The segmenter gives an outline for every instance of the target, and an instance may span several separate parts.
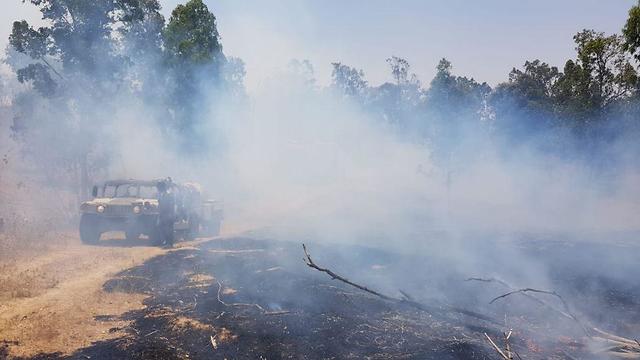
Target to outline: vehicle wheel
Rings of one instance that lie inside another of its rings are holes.
[[[169,245],[173,245],[176,238],[176,234],[174,234],[173,229],[169,226],[162,226],[160,225],[155,227],[150,238],[153,245],[158,246]]]
[[[149,235],[149,239],[152,245],[157,246],[162,246],[164,242],[164,238],[159,226],[154,226]]]
[[[127,241],[133,241],[138,240],[141,234],[141,232],[136,229],[129,229],[125,231],[125,236]]]
[[[213,220],[208,222],[206,227],[204,231],[205,236],[213,237],[214,236],[218,236],[220,232],[221,222],[220,220]]]
[[[186,231],[185,236],[185,240],[187,241],[191,241],[196,239],[200,234],[200,224],[197,218],[192,218],[190,221],[190,226],[188,230]]]
[[[91,214],[82,214],[80,221],[79,230],[81,241],[86,244],[97,244],[100,238],[101,233],[99,223],[99,219],[95,215]]]

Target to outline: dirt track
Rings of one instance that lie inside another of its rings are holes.
[[[121,240],[104,242],[103,246],[94,247],[83,245],[76,239],[64,247],[32,257],[27,257],[15,262],[0,265],[0,341],[4,341],[12,356],[29,356],[42,352],[55,352],[70,353],[95,341],[116,337],[122,335],[108,329],[127,325],[122,321],[112,321],[101,319],[99,315],[108,314],[118,315],[142,307],[145,295],[103,291],[102,286],[107,279],[119,271],[139,264],[152,257],[164,253],[161,249],[143,246],[129,246]]]

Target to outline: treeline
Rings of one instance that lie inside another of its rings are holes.
[[[211,107],[244,98],[244,66],[241,60],[224,56],[214,15],[201,0],[190,0],[174,9],[168,21],[161,15],[159,0],[28,0],[42,12],[45,26],[36,28],[25,21],[14,22],[6,59],[19,81],[31,85],[13,99],[13,136],[24,144],[25,152],[54,178],[71,172],[87,189],[87,179],[107,169],[111,161],[109,129],[115,117],[131,111],[135,114],[129,121],[133,125],[141,115],[157,124],[163,138],[175,151],[196,156],[208,151],[212,141],[204,135],[211,118],[204,116]],[[368,83],[362,70],[340,63],[333,63],[331,89],[344,99],[354,102],[375,119],[389,125],[400,134],[412,140],[429,143],[437,158],[447,159],[474,137],[488,137],[505,145],[501,149],[528,143],[547,151],[575,154],[576,149],[589,156],[621,138],[635,140],[640,132],[640,84],[637,65],[640,60],[640,5],[632,7],[621,34],[609,35],[592,30],[583,30],[575,35],[576,55],[560,69],[537,59],[526,62],[522,68],[514,68],[508,75],[508,80],[494,87],[454,73],[452,64],[444,58],[438,63],[436,76],[425,85],[412,73],[409,61],[395,56],[387,59],[393,81],[377,86]],[[311,69],[309,62],[297,62],[299,66]]]
[[[522,68],[514,68],[508,75],[508,80],[493,87],[470,78],[454,75],[451,62],[444,58],[438,63],[436,75],[429,84],[423,85],[411,69],[408,60],[393,56],[387,60],[393,81],[377,86],[369,85],[362,70],[340,63],[333,63],[332,87],[343,96],[354,100],[382,120],[395,124],[408,135],[435,144],[434,149],[444,156],[450,155],[470,137],[486,135],[506,144],[503,149],[518,143],[525,143],[538,147],[542,150],[575,155],[577,150],[587,157],[622,138],[633,141],[640,135],[640,84],[637,65],[640,60],[640,5],[632,8],[621,34],[608,35],[594,30],[582,30],[574,36],[576,58],[567,60],[563,68],[559,69],[538,59],[526,61]]]

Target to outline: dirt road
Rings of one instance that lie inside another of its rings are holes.
[[[120,332],[109,329],[125,327],[127,322],[110,320],[103,315],[119,315],[131,310],[143,308],[144,294],[116,292],[107,292],[102,288],[105,281],[121,270],[138,265],[148,259],[167,252],[156,247],[134,246],[122,240],[103,241],[103,246],[88,246],[81,244],[74,234],[64,234],[72,239],[59,249],[34,256],[25,256],[0,265],[0,342],[0,350],[4,344],[11,356],[30,356],[40,353],[70,353],[93,342],[121,336]]]

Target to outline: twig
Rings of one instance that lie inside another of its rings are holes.
[[[608,340],[626,344],[634,347],[639,346],[640,348],[640,344],[637,340],[633,339],[629,339],[609,333],[602,330],[598,328],[594,327],[593,330],[598,333],[604,336]]]
[[[507,297],[513,294],[531,292],[540,293],[552,295],[558,297],[566,306],[566,304],[562,298],[554,291],[541,290],[532,288],[525,288],[521,289],[515,290],[499,296],[493,299],[489,302],[491,304],[500,299],[503,298]]]
[[[519,360],[522,360],[521,356],[519,355],[517,351],[513,350],[515,351],[513,351]]]
[[[540,290],[531,288],[517,289],[502,280],[494,278],[482,278],[472,277],[465,280],[466,281],[496,282],[506,287],[511,290],[510,292],[497,297],[491,300],[490,303],[491,304],[500,299],[516,293],[520,293],[528,298],[533,300],[542,305],[554,311],[571,320],[575,321],[578,325],[588,337],[592,336],[591,332],[587,330],[593,327],[586,327],[576,315],[572,313],[567,303],[557,292],[553,291]],[[528,293],[528,292],[541,293],[555,296],[559,299],[563,306],[564,310],[560,310],[544,301]]]
[[[413,297],[404,291],[400,289],[398,290],[404,298],[406,300],[412,301],[414,300]]]
[[[521,293],[526,297],[533,300],[538,303],[554,311],[571,320],[575,320],[575,316],[571,314],[556,308],[539,298],[527,293]],[[507,283],[502,280],[495,278],[482,278],[472,277],[465,280],[466,281],[492,282],[495,282],[502,285],[512,291],[517,290],[516,288]]]
[[[552,295],[558,298],[561,302],[563,304],[564,310],[570,317],[572,319],[578,324],[587,336],[591,337],[591,334],[578,318],[573,314],[571,312],[568,305],[564,299],[560,295],[554,291],[541,290],[532,288],[524,288],[516,290],[510,292],[499,296],[491,300],[490,304],[502,298],[504,298],[513,294],[520,293],[524,293],[531,292]]]
[[[236,306],[237,307],[243,306],[248,307],[256,307],[260,311],[261,311],[263,315],[271,316],[287,314],[292,312],[288,310],[276,311],[268,311],[258,304],[252,303],[253,304],[245,303],[227,303],[222,300],[221,297],[222,284],[217,280],[218,287],[217,296],[218,303],[219,302],[225,306],[230,307]],[[224,313],[223,311],[216,319],[223,315]]]
[[[218,280],[217,282],[218,286],[217,297],[218,302],[219,302],[225,306],[230,307],[234,306],[241,307],[239,306],[251,307],[255,307],[259,310],[264,313],[268,313],[267,312],[263,307],[258,304],[238,303],[227,303],[222,300],[221,297],[222,284]]]
[[[504,360],[510,360],[510,358],[506,356],[503,352],[493,341],[488,335],[486,332],[484,334],[485,336],[492,346]]]
[[[284,310],[282,311],[277,311],[265,312],[264,315],[269,316],[279,315],[288,314],[292,312],[288,310]]]
[[[158,332],[159,330],[157,330],[157,329],[145,335],[145,337],[147,337],[154,334]]]
[[[503,333],[505,340],[505,347],[506,355],[507,355],[509,359],[513,359],[509,340],[512,333],[512,329],[511,331],[510,329],[508,333]]]
[[[334,280],[338,280],[356,288],[377,296],[385,300],[408,305],[413,307],[419,310],[431,313],[434,311],[434,308],[413,300],[412,297],[402,290],[399,290],[404,297],[403,299],[395,298],[370,289],[367,287],[353,282],[341,276],[326,268],[323,268],[317,265],[312,259],[307,249],[305,244],[302,244],[305,256],[303,260],[307,266],[327,274]],[[449,310],[480,319],[497,325],[501,325],[497,321],[487,316],[464,309],[455,307],[449,305],[445,305]]]
[[[372,294],[380,297],[387,300],[398,300],[386,295],[385,295],[361,285],[355,283],[335,273],[328,269],[320,267],[313,262],[309,253],[308,252],[305,244],[302,244],[306,259],[304,259],[306,265],[317,270],[325,273],[329,275],[332,279],[341,281],[359,289]]]

